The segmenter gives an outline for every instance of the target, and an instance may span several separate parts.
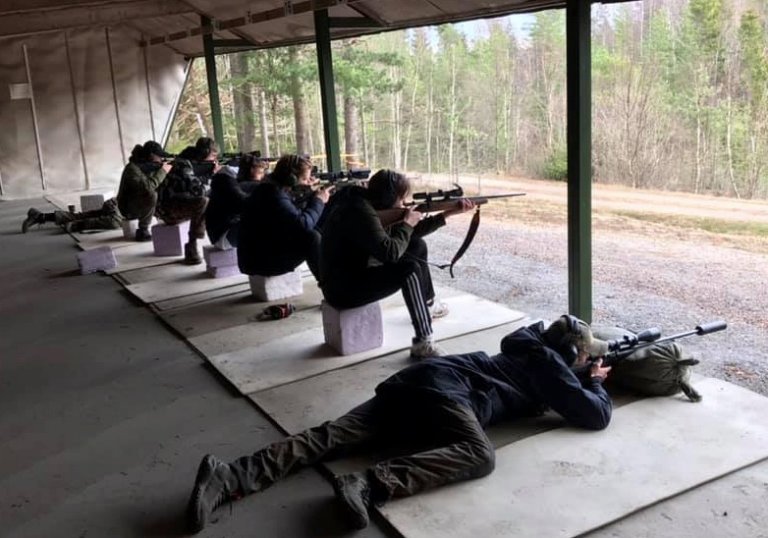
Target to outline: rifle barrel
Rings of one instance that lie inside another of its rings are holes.
[[[512,193],[508,194],[495,195],[481,196],[474,196],[466,197],[470,200],[474,201],[505,198],[513,197],[524,196],[528,193]]]

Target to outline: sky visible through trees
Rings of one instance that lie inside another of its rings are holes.
[[[389,167],[418,173],[513,175],[564,180],[566,176],[566,106],[565,13],[557,10],[503,18],[393,32],[333,42],[341,149],[348,166]],[[768,3],[763,0],[646,0],[639,2],[593,6],[593,169],[596,182],[749,198],[768,198]],[[310,153],[322,165],[324,148],[314,45],[233,54],[217,58],[227,151],[260,149],[263,154]],[[196,59],[176,120],[170,143],[176,149],[212,130],[203,62]]]

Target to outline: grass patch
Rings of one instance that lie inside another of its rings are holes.
[[[768,238],[768,224],[710,218],[706,217],[695,217],[626,211],[617,211],[613,214],[642,221],[663,224],[680,228],[700,230],[718,234],[741,235]]]

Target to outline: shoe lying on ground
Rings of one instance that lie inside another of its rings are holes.
[[[433,303],[428,307],[430,315],[433,320],[447,316],[449,313],[449,308],[446,303],[442,302],[437,299],[435,299]]]
[[[412,345],[410,351],[410,356],[413,358],[424,358],[441,356],[445,354],[444,350],[434,342],[431,336],[423,339],[414,338],[412,341]]]
[[[30,208],[27,214],[27,218],[23,221],[22,226],[22,233],[26,233],[31,225],[36,224],[42,224],[44,221],[44,217],[43,213],[38,210],[34,208]]]
[[[369,516],[368,511],[371,505],[371,491],[367,480],[363,474],[359,473],[353,473],[334,477],[333,487],[338,500],[350,525],[356,529],[362,529],[368,526],[369,522]]]
[[[151,241],[152,237],[149,231],[143,228],[138,228],[135,233],[135,240],[140,242]]]
[[[200,463],[192,493],[190,497],[187,509],[187,521],[191,532],[196,533],[201,531],[206,525],[212,513],[225,502],[238,498],[237,491],[237,480],[229,465],[211,455],[206,455]]]
[[[186,243],[184,247],[184,255],[185,253],[184,263],[188,265],[197,265],[202,263],[203,261],[198,251],[197,246],[190,243]]]

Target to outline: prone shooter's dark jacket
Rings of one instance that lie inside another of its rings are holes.
[[[306,257],[309,243],[325,204],[314,195],[303,210],[298,209],[289,194],[273,183],[267,181],[259,184],[245,202],[240,224],[238,243],[238,264],[241,272],[251,275],[276,276],[294,270]]]
[[[206,230],[211,242],[215,243],[233,227],[240,223],[240,216],[245,206],[245,202],[249,194],[253,192],[258,183],[253,181],[245,181],[239,182],[233,171],[228,167],[224,167],[211,179],[211,189],[209,195],[209,201],[205,215]]]
[[[591,379],[581,382],[556,351],[546,346],[542,339],[543,323],[519,329],[502,339],[502,353],[491,357],[482,352],[459,355],[431,358],[404,369],[381,383],[376,390],[379,396],[399,398],[446,398],[472,410],[483,427],[502,421],[539,414],[549,408],[561,415],[570,425],[597,431],[608,426],[612,410],[611,400],[598,379]]]

